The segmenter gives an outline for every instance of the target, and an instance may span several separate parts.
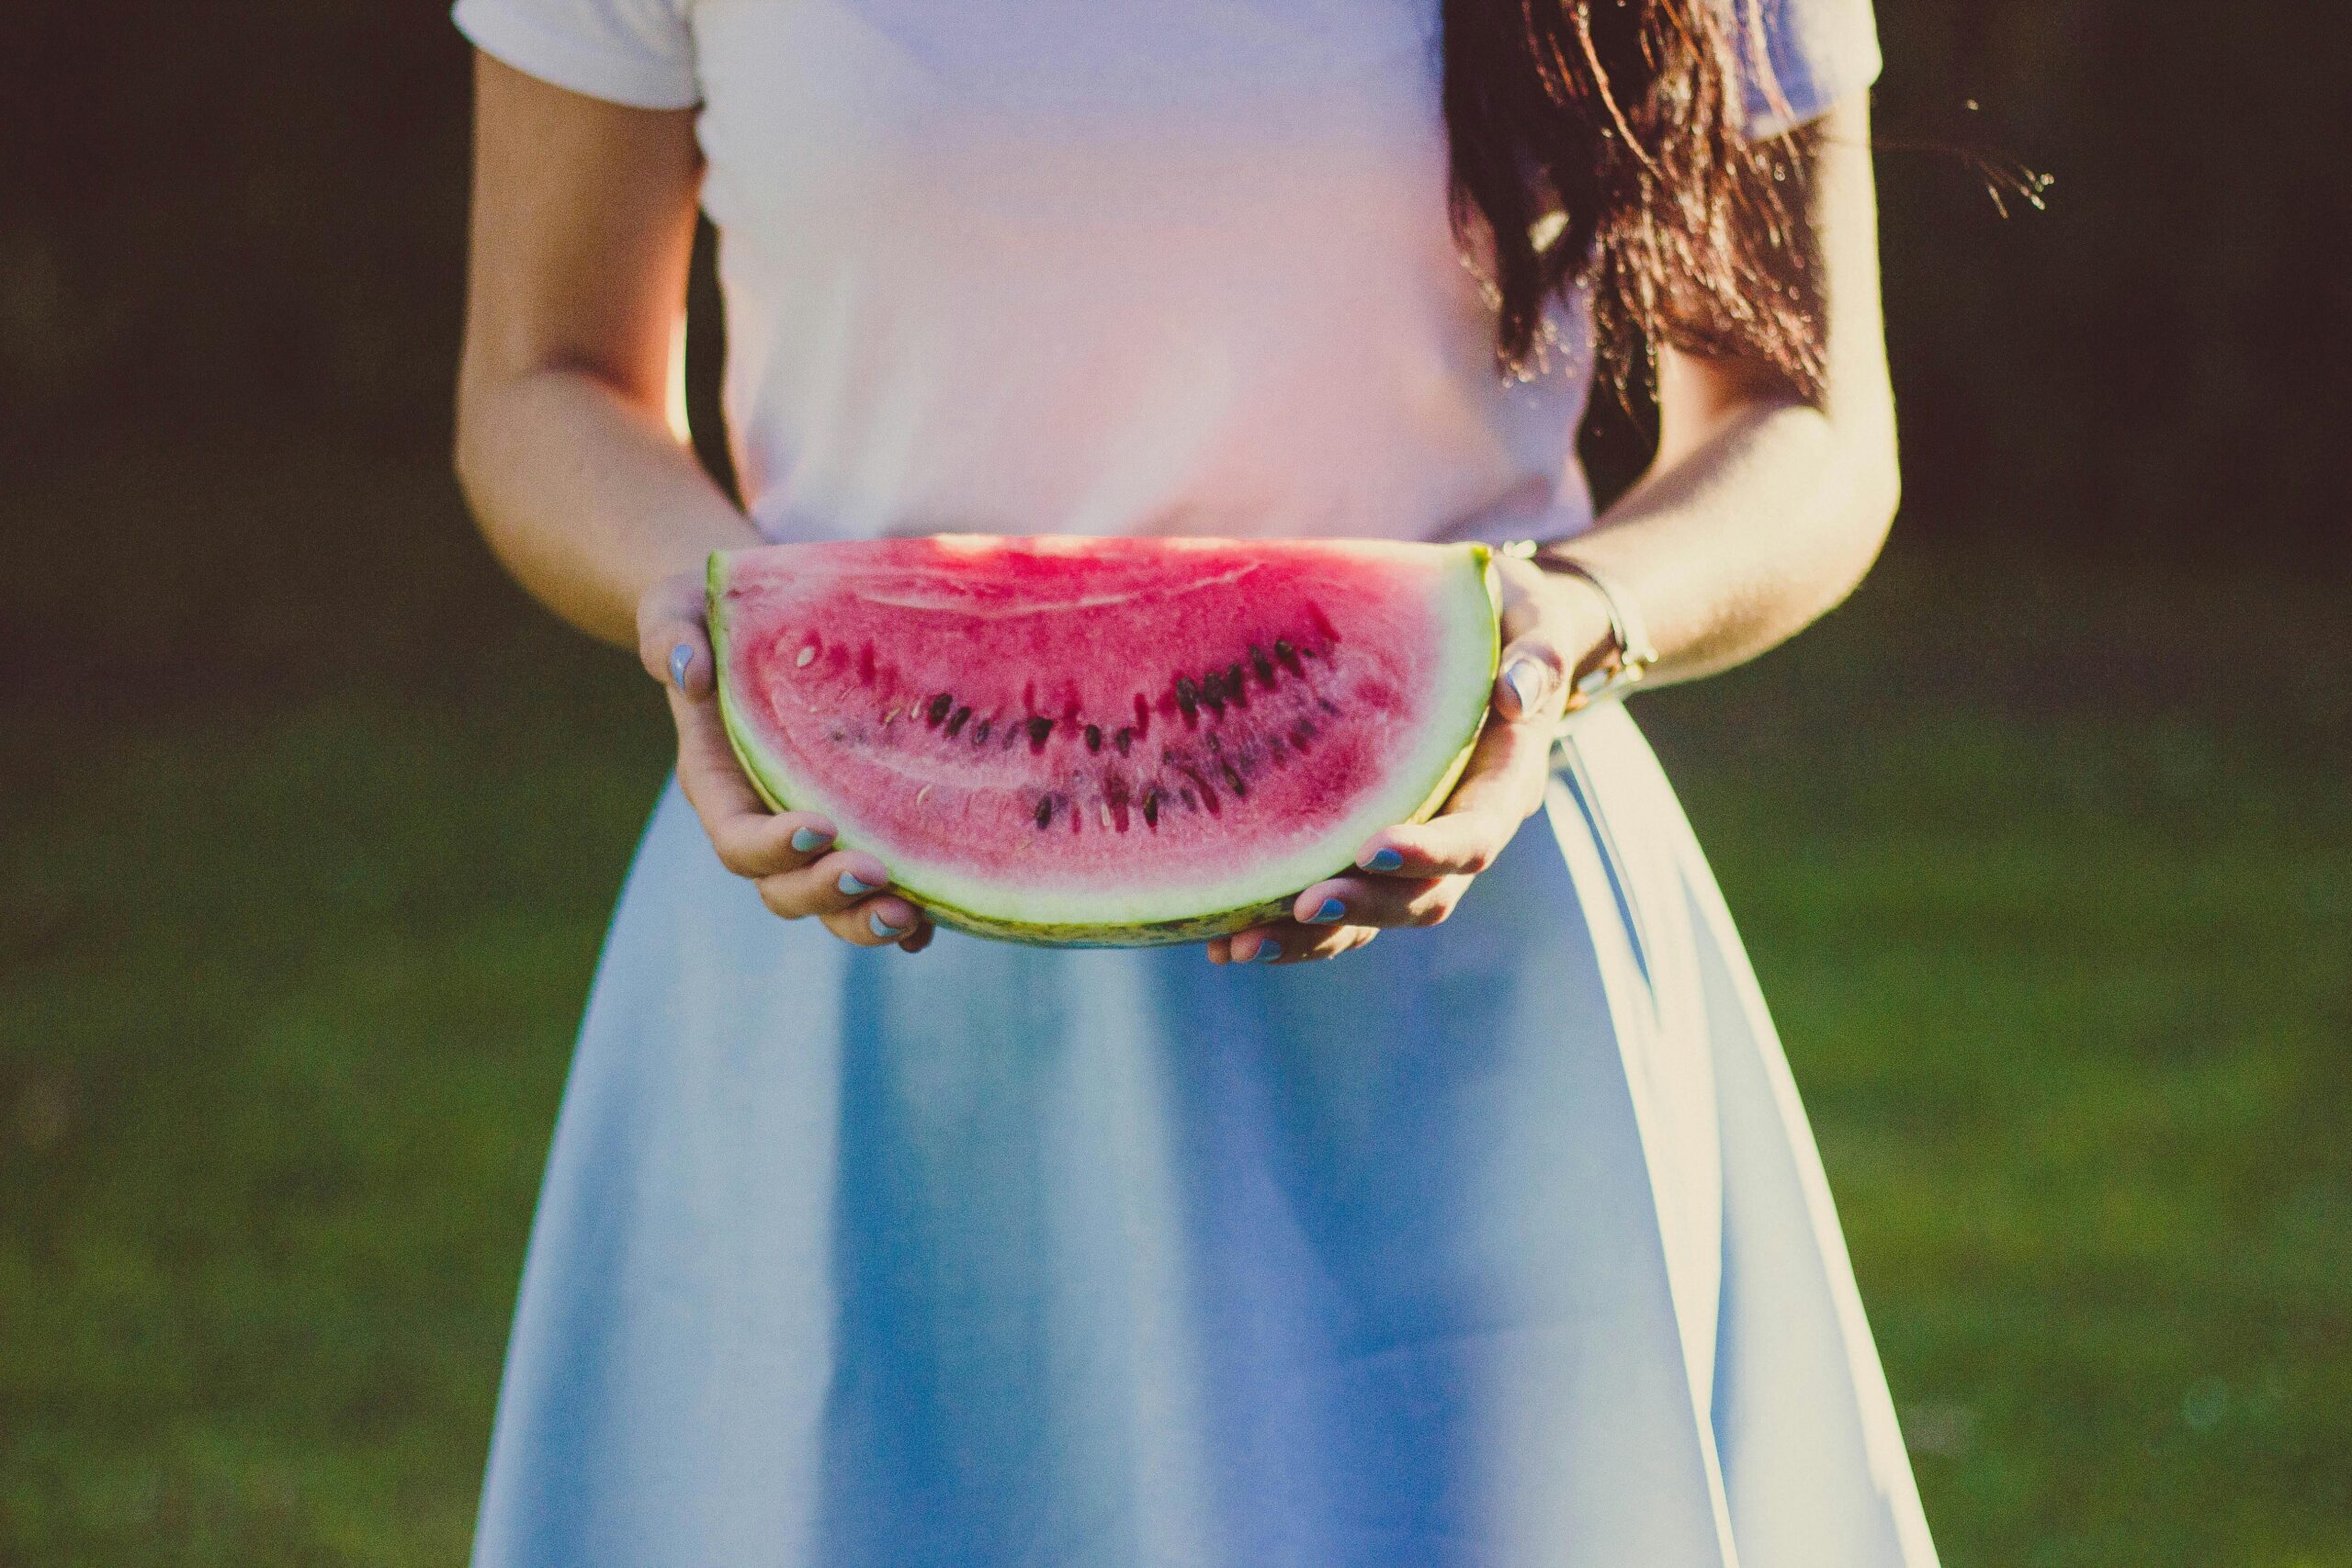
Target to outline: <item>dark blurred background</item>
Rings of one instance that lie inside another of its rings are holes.
[[[461,267],[467,57],[436,0],[10,1],[0,8],[0,1563],[447,1563],[461,1560],[532,1192],[602,919],[663,768],[661,715],[625,659],[571,639],[503,581],[468,529],[445,462]],[[2345,423],[2352,387],[2352,9],[2276,1],[1883,0],[1882,165],[1891,329],[1906,445],[1906,510],[1884,564],[1853,604],[1782,654],[1639,709],[1678,775],[1750,938],[1815,1115],[1939,1536],[1951,1564],[2352,1565],[2352,645]],[[1984,160],[2052,175],[2048,211],[1988,195]],[[1610,414],[1588,436],[1604,469],[1637,462],[1641,422]],[[694,361],[705,438],[716,334],[703,328]]]

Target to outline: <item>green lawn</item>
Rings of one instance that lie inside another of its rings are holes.
[[[663,767],[658,716],[630,669],[526,620],[469,553],[430,468],[393,465],[338,507],[375,531],[258,604],[237,584],[306,525],[286,505],[211,556],[183,541],[175,591],[131,583],[134,612],[53,690],[10,699],[0,831],[0,1563],[35,1565],[452,1564],[462,1559],[530,1201],[604,915]],[[1644,704],[1744,925],[1813,1109],[1940,1542],[1953,1568],[2352,1565],[2352,653],[2323,586],[2247,578],[2187,593],[2042,562],[2018,581],[1903,547],[1853,607],[1753,671]],[[36,642],[72,628],[123,547],[5,604]],[[2269,673],[2203,669],[2199,631],[2256,606]],[[42,497],[64,525],[115,492],[77,480]],[[246,502],[215,489],[201,504],[215,521]],[[171,611],[193,580],[213,606]]]

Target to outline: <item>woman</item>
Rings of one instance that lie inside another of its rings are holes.
[[[1810,1138],[1735,934],[1672,796],[1623,708],[1577,693],[1656,648],[1655,680],[1720,671],[1788,636],[1848,592],[1875,554],[1895,502],[1863,95],[1878,62],[1865,0],[459,0],[458,20],[481,49],[472,277],[458,463],[489,540],[525,586],[585,631],[636,649],[668,693],[680,753],[616,913],[557,1133],[506,1372],[474,1560],[507,1565],[1925,1565],[1933,1554]],[[1505,560],[1507,662],[1474,766],[1442,816],[1367,842],[1355,872],[1304,891],[1291,920],[1190,951],[1039,952],[933,932],[872,855],[831,848],[833,823],[759,807],[715,721],[699,568],[714,547],[945,530],[1544,539],[1544,558]],[[1571,446],[1591,378],[1594,301],[1608,342],[1646,325],[1659,348],[1663,441],[1654,470],[1596,526]],[[719,229],[729,344],[725,399],[744,511],[695,468],[678,412],[682,296],[697,201]]]

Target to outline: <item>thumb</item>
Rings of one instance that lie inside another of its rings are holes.
[[[705,604],[699,592],[688,593],[674,580],[647,595],[639,609],[639,650],[641,662],[650,676],[692,701],[707,698],[715,688],[715,662],[707,626]]]
[[[1564,716],[1568,688],[1566,662],[1555,642],[1547,636],[1532,635],[1516,639],[1503,649],[1493,697],[1494,708],[1507,720],[1554,722]]]

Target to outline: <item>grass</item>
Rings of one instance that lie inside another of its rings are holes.
[[[36,1565],[449,1564],[462,1560],[530,1201],[605,913],[663,767],[659,720],[631,670],[532,622],[470,552],[429,463],[333,450],[291,462],[260,490],[198,484],[189,538],[123,537],[0,604],[31,647],[86,632],[92,593],[143,561],[179,588],[134,581],[72,671],[8,697],[0,899],[0,1563]],[[1751,671],[1644,703],[1754,950],[1809,1098],[1945,1559],[1956,1568],[2343,1568],[2352,1554],[2352,816],[2347,647],[2319,585],[2248,576],[2198,591],[2200,625],[2241,614],[2266,642],[2258,691],[2190,656],[2179,593],[2161,577],[2041,563],[2021,575],[1902,547],[1853,607]],[[38,491],[40,514],[78,528],[183,473],[168,457]],[[311,562],[301,543],[330,500],[338,526],[368,536]]]

